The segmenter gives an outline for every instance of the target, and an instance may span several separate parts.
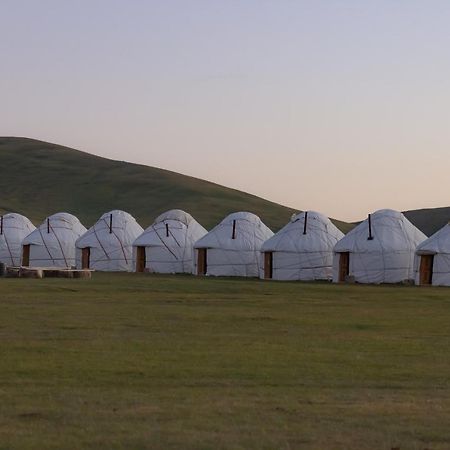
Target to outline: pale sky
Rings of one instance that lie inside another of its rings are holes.
[[[219,0],[133,0],[0,0],[0,135],[25,136],[63,144],[106,157],[157,166],[237,188],[298,209],[313,209],[343,220],[356,220],[377,209],[387,207],[401,210],[450,205],[450,1],[378,0],[369,1]]]

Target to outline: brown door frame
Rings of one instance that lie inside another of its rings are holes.
[[[419,275],[420,279],[419,281],[420,285],[432,285],[433,271],[434,259],[434,255],[432,254],[430,255],[420,255],[420,262]]]
[[[273,277],[273,252],[264,252],[264,279],[272,279]]]
[[[339,282],[345,282],[346,278],[349,274],[350,262],[350,253],[348,252],[342,252],[340,253],[339,254]]]
[[[201,248],[197,249],[198,254],[197,257],[197,275],[206,275],[207,271],[207,249],[205,248]]]
[[[136,272],[141,273],[145,272],[146,262],[146,247],[144,246],[138,246],[136,249]]]
[[[82,269],[89,269],[90,267],[90,247],[86,247],[81,249],[82,250],[82,254],[81,261]]]
[[[30,262],[30,244],[28,244],[22,246],[22,266],[28,267]]]

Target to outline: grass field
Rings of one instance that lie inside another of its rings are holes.
[[[263,282],[256,280],[202,279],[186,276],[172,277],[130,274],[96,274],[92,280],[38,280],[0,279],[0,449],[147,449],[393,449],[450,449],[450,289]]]

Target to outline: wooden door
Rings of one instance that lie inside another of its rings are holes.
[[[27,267],[29,266],[30,256],[30,245],[23,245],[22,262],[22,266],[26,266]]]
[[[421,255],[420,260],[420,285],[432,285],[433,265],[434,259],[434,255]]]
[[[348,252],[344,252],[339,254],[339,280],[340,282],[344,282],[349,274],[350,257],[350,253]]]
[[[206,275],[207,271],[207,249],[205,248],[201,248],[197,250],[198,254],[197,265],[197,274],[200,275]]]
[[[264,278],[267,279],[272,279],[273,275],[273,253],[271,252],[265,252],[264,255]]]
[[[89,269],[90,267],[90,248],[88,247],[82,249],[82,269]]]
[[[137,248],[136,261],[136,272],[141,273],[145,272],[146,262],[146,248],[143,246],[138,246]]]

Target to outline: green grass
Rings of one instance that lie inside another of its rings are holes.
[[[260,216],[269,227],[277,230],[288,222],[294,210],[246,193],[201,180],[165,170],[98,157],[66,147],[27,138],[0,137],[0,214],[7,212],[20,212],[38,224],[47,216],[59,211],[66,211],[76,215],[87,226],[92,225],[103,213],[113,209],[122,209],[133,214],[144,228],[150,225],[159,214],[169,209],[180,208],[190,213],[207,228],[213,227],[229,213],[237,211],[250,211]],[[353,227],[349,223],[334,221],[345,232]]]
[[[448,428],[450,421],[450,289],[265,282],[257,280],[243,280],[97,273],[92,280],[35,280],[1,279],[0,287],[0,449],[69,449],[80,448],[149,449],[299,449],[449,449],[450,443]]]

